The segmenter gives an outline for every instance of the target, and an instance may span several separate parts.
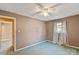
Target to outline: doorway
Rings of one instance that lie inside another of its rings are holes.
[[[15,24],[14,20],[15,22],[15,18],[8,17],[2,16],[0,16],[0,51],[12,50],[11,49],[14,51],[15,49],[15,30],[14,32],[15,27],[14,22]]]

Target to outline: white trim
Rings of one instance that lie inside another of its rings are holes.
[[[79,49],[79,47],[74,46],[70,45],[66,44],[68,45],[65,45],[65,46],[77,49]]]
[[[53,43],[53,41],[49,40],[47,40],[48,42]]]
[[[43,41],[30,45],[23,48],[18,49],[15,51],[19,51],[23,49],[31,47],[44,42],[48,41],[49,40],[45,40]]]

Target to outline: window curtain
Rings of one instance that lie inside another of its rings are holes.
[[[62,23],[61,21],[62,25],[61,31],[62,30],[61,32],[57,32],[57,23],[54,23],[54,28],[53,39],[53,43],[55,43],[60,45],[64,44],[63,45],[67,44],[67,21],[62,21]]]

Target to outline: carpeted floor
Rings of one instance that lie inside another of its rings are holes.
[[[27,48],[26,48],[22,50],[15,52],[16,53],[11,52],[7,52],[6,54],[19,55],[77,55],[79,51],[79,50],[67,47],[62,46],[48,42],[45,42],[40,44]]]

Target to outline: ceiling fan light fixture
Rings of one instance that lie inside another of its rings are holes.
[[[45,16],[48,16],[48,13],[47,12],[43,12],[44,17]]]

